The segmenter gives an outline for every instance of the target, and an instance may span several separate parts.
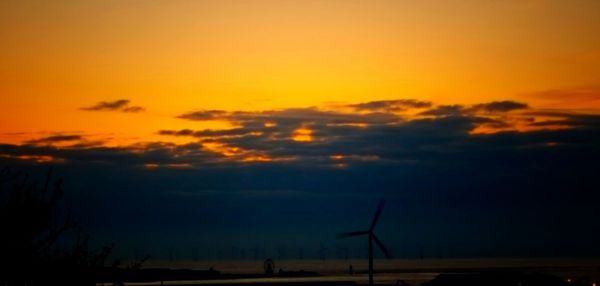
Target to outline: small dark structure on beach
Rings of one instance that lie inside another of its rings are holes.
[[[266,275],[273,275],[274,271],[275,265],[273,260],[269,258],[270,259],[266,259],[263,264],[264,271]]]

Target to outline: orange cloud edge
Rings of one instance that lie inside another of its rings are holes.
[[[197,144],[197,148],[214,154],[214,162],[232,162],[247,164],[294,161],[298,157],[293,155],[273,155],[259,149],[245,148],[231,143],[230,138],[260,137],[267,136],[264,142],[288,142],[301,145],[317,144],[331,139],[314,131],[313,126],[320,124],[331,126],[354,128],[354,132],[360,132],[378,125],[404,124],[418,120],[434,120],[451,116],[467,116],[479,119],[468,132],[468,136],[482,136],[504,132],[513,132],[524,133],[545,130],[555,130],[575,128],[567,120],[569,116],[578,113],[549,111],[530,107],[526,104],[510,101],[500,101],[468,106],[456,105],[435,105],[430,103],[410,100],[383,100],[359,104],[341,104],[307,108],[270,110],[257,112],[239,111],[218,111],[209,118],[192,118],[192,113],[177,116],[182,119],[205,121],[215,120],[228,122],[231,128],[219,128],[185,132],[181,130],[170,134],[163,132],[160,141],[149,141],[139,138],[135,140],[120,138],[103,138],[97,135],[75,134],[56,134],[43,138],[19,134],[21,140],[14,145],[43,146],[60,149],[123,148],[135,153],[146,152],[157,144],[175,150],[175,147],[190,144]],[[326,159],[331,161],[331,166],[338,168],[347,166],[347,160],[358,160],[375,161],[380,159],[378,154],[353,154],[333,153]],[[31,154],[13,155],[0,153],[0,157],[35,162],[40,164],[51,163],[65,163],[65,159],[43,154]],[[159,168],[186,169],[194,168],[193,163],[182,161],[175,163],[144,162],[142,167],[151,171]],[[289,116],[296,125],[281,128],[281,115]],[[185,158],[186,154],[173,151],[171,155],[177,158]],[[227,130],[245,129],[246,133],[227,132]],[[260,128],[254,129],[249,125],[260,122]],[[556,146],[556,142],[547,142],[548,147]],[[303,119],[303,112],[308,115]],[[318,117],[331,116],[324,119]]]

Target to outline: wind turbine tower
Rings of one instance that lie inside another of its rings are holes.
[[[382,243],[373,232],[376,225],[383,209],[385,203],[384,200],[380,201],[374,217],[370,226],[368,230],[350,232],[339,234],[338,237],[339,239],[357,236],[368,235],[368,247],[369,273],[369,285],[374,285],[373,278],[373,241],[378,246],[387,259],[391,258],[391,254],[389,252]]]

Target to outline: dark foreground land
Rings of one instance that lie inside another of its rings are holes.
[[[597,286],[600,276],[600,260],[590,260],[585,263],[572,263],[567,264],[553,263],[507,262],[503,263],[484,261],[459,261],[440,263],[405,264],[399,263],[381,263],[379,269],[375,274],[375,284],[381,285],[463,286]],[[286,271],[282,269],[270,275],[262,273],[243,273],[243,263],[232,263],[229,269],[223,272],[214,269],[202,270],[158,268],[151,268],[132,270],[121,270],[103,273],[98,277],[97,282],[111,285],[116,281],[129,285],[270,285],[289,285],[293,286],[320,285],[338,286],[347,285],[363,285],[368,284],[368,276],[364,269],[359,267],[353,276],[333,266],[329,268],[323,265],[310,269],[318,269],[320,273],[312,271]],[[240,273],[235,272],[240,269]]]
[[[542,273],[510,272],[483,271],[485,272],[449,273],[444,273],[437,275],[433,280],[420,284],[424,286],[592,286],[597,284],[588,278],[582,277],[571,281],[555,275]],[[133,285],[196,285],[201,286],[213,285],[215,286],[220,285],[271,286],[275,285],[298,286],[320,285],[333,286],[355,285],[366,284],[366,281],[345,280],[340,277],[321,277],[317,279],[313,279],[291,278],[283,279],[276,277],[270,277],[268,278],[245,278],[237,279],[182,281],[160,281],[141,283],[125,283]],[[404,286],[411,285],[402,280],[394,281],[376,281],[376,285],[400,285]]]

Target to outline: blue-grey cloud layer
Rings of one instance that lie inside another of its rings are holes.
[[[429,249],[446,249],[447,255],[577,255],[600,254],[595,238],[600,234],[600,225],[595,217],[600,187],[597,177],[597,165],[600,160],[600,116],[549,112],[533,110],[523,103],[497,102],[471,106],[435,106],[402,102],[392,104],[421,109],[422,119],[410,119],[388,108],[390,104],[378,102],[354,106],[361,113],[347,113],[310,108],[254,112],[201,111],[185,113],[179,117],[188,120],[224,119],[235,122],[239,127],[229,130],[159,130],[165,136],[185,136],[197,139],[197,143],[182,145],[151,143],[122,148],[86,147],[59,148],[41,144],[0,145],[3,163],[23,166],[31,163],[16,158],[21,155],[53,156],[65,160],[55,167],[65,177],[68,191],[82,219],[102,238],[125,241],[160,253],[160,246],[170,243],[180,245],[181,252],[194,246],[214,254],[214,248],[202,246],[212,242],[216,247],[285,245],[313,247],[322,242],[333,246],[335,232],[360,228],[367,224],[373,208],[379,197],[390,201],[380,224],[380,236],[394,251],[414,255],[419,244]],[[485,124],[500,126],[513,124],[485,114],[510,113],[520,111],[522,117],[542,115],[556,119],[544,122],[526,121],[537,127],[562,125],[570,128],[519,132],[514,131],[475,135],[470,133],[475,127]],[[214,152],[202,145],[213,142],[276,158],[294,158],[275,162],[244,163]],[[313,130],[314,142],[295,142],[289,138],[300,125]],[[150,170],[143,166],[152,162],[162,167]],[[148,235],[155,237],[154,242],[139,243]],[[56,137],[39,140],[69,140],[75,137]],[[331,158],[340,153],[344,158]]]

